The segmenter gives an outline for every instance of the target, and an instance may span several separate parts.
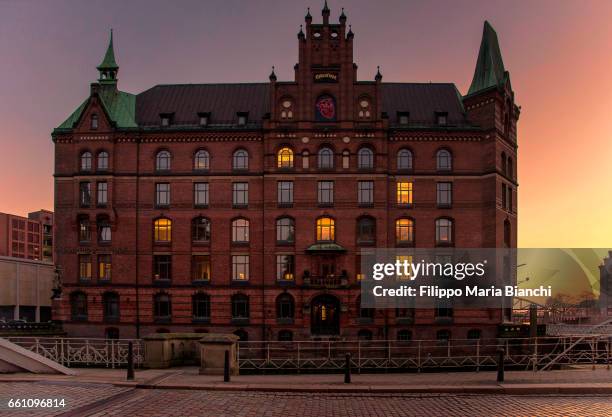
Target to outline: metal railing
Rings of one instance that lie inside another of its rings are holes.
[[[119,368],[127,366],[128,358],[128,343],[133,341],[134,365],[141,366],[144,360],[144,345],[141,339],[104,339],[82,338],[36,337],[6,337],[7,340],[44,357],[68,367],[96,367]]]
[[[592,335],[580,343],[574,344],[576,337],[570,336],[515,339],[479,339],[424,340],[402,341],[394,340],[350,341],[248,342],[239,342],[238,357],[240,369],[246,371],[291,371],[306,372],[341,371],[345,365],[345,354],[351,353],[351,366],[358,371],[393,369],[419,371],[436,368],[441,369],[460,369],[477,370],[495,367],[497,363],[497,352],[501,347],[505,352],[505,366],[516,369],[531,369],[535,370],[546,367],[550,361],[558,364],[584,364],[609,363],[612,356],[612,337],[608,335]]]

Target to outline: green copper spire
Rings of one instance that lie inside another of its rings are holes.
[[[509,73],[505,70],[499,46],[497,35],[495,31],[488,21],[485,20],[482,39],[473,79],[468,92],[469,95],[491,87],[503,85],[509,77]]]
[[[110,33],[110,40],[104,57],[100,65],[96,67],[100,73],[99,81],[102,83],[116,83],[117,79],[116,77],[119,67],[116,62],[114,53],[113,38],[113,31],[111,28]]]

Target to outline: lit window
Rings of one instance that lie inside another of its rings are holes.
[[[414,241],[414,223],[412,219],[403,218],[396,220],[396,243],[401,245],[402,244],[412,244]]]
[[[404,269],[403,265],[407,264],[410,265],[413,263],[413,256],[409,255],[396,255],[396,264],[398,263],[403,266],[398,270],[396,274],[396,278],[402,280],[410,280],[412,277],[412,270],[409,265],[408,270]]]
[[[410,150],[406,149],[402,149],[398,152],[397,157],[397,162],[398,170],[410,170],[413,168],[412,153]]]
[[[106,170],[108,169],[109,165],[109,155],[106,151],[102,151],[98,153],[97,162],[97,169],[101,171]]]
[[[91,255],[78,255],[79,263],[79,279],[84,280],[90,280],[92,276],[92,264]]]
[[[292,281],[294,280],[294,266],[295,262],[294,255],[276,255],[277,275],[277,280]]]
[[[79,218],[79,241],[82,242],[89,242],[91,238],[90,224],[88,216],[83,216]]]
[[[170,205],[170,183],[156,183],[156,198],[155,202],[157,207],[166,207]]]
[[[98,255],[98,279],[103,280],[111,280],[111,270],[112,264],[111,259],[111,255],[107,254]]]
[[[192,255],[192,281],[210,281],[210,268],[211,270],[210,255]]]
[[[278,168],[293,168],[293,151],[289,148],[285,147],[281,149],[280,149],[277,155],[277,164]]]
[[[368,148],[361,148],[358,152],[358,167],[361,169],[370,169],[374,168],[374,154],[372,150]]]
[[[334,181],[318,181],[318,205],[332,205],[334,201]]]
[[[197,170],[208,170],[209,168],[210,159],[209,154],[206,150],[201,150],[197,151],[194,157],[194,169]]]
[[[413,183],[411,182],[399,181],[401,182],[397,182],[397,192],[396,190],[397,198],[397,205],[412,205],[413,201]]]
[[[249,281],[249,255],[232,255],[232,279],[236,281]]]
[[[286,217],[276,220],[276,235],[277,243],[293,243],[295,238],[295,225],[293,219]]]
[[[441,244],[448,244],[452,243],[453,233],[453,222],[449,219],[443,218],[441,219],[437,219],[435,223],[436,229],[436,243]]]
[[[318,167],[321,169],[330,169],[334,167],[333,155],[333,151],[331,149],[327,148],[323,148],[319,151],[318,156]]]
[[[232,168],[235,170],[247,170],[248,168],[248,158],[249,160],[248,152],[245,150],[242,149],[235,151],[233,155],[233,164]]]
[[[370,102],[366,99],[361,99],[359,102],[359,112],[358,114],[360,118],[369,118],[371,113],[370,112]]]
[[[172,220],[165,218],[161,218],[154,221],[154,238],[155,242],[172,242]]]
[[[209,183],[194,183],[194,205],[198,207],[203,207],[208,206],[209,200]]]
[[[164,150],[157,153],[156,158],[156,170],[159,171],[166,171],[170,170],[171,166],[171,156],[170,152]]]
[[[91,152],[87,151],[81,154],[80,161],[80,170],[83,171],[91,171],[92,167],[92,156]]]
[[[248,205],[248,183],[232,183],[233,191],[233,207],[244,207]]]
[[[437,169],[441,171],[448,171],[452,169],[452,158],[450,152],[447,150],[443,149],[438,151],[436,155],[437,165]]]
[[[293,118],[293,114],[292,103],[289,99],[282,100],[280,114],[281,119],[291,119]]]
[[[326,217],[322,217],[317,220],[317,241],[335,241],[335,222],[332,218]]]
[[[249,243],[249,221],[245,219],[237,219],[232,222],[232,243]]]
[[[437,185],[437,206],[441,208],[446,208],[451,207],[452,203],[452,182],[438,182]]]

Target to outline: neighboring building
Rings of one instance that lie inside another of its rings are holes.
[[[599,305],[602,316],[606,317],[608,316],[612,316],[612,251],[609,251],[608,256],[603,259],[603,263],[599,266],[600,272],[600,290]]]
[[[89,97],[51,134],[55,145],[55,198],[57,262],[63,272],[63,295],[53,313],[71,336],[131,337],[159,331],[233,332],[245,339],[295,340],[316,337],[367,338],[439,338],[494,337],[503,318],[502,309],[453,310],[449,308],[375,311],[359,307],[359,250],[371,247],[515,247],[517,218],[516,125],[519,113],[493,28],[486,22],[473,80],[467,95],[462,96],[452,83],[383,83],[379,71],[372,81],[358,81],[353,55],[354,35],[343,12],[338,23],[329,23],[330,11],[325,5],[322,25],[306,15],[305,31],[298,32],[299,59],[293,81],[278,81],[273,71],[266,83],[159,85],[136,95],[119,91],[112,37]]]
[[[29,214],[28,218],[4,213],[0,213],[0,256],[4,256],[36,260],[42,260],[46,262],[53,262],[53,212],[45,210],[41,210]]]
[[[0,321],[23,320],[30,322],[47,322],[51,320],[51,301],[55,272],[54,265],[51,263],[0,256],[0,295]]]

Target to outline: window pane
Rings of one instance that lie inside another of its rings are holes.
[[[414,238],[414,222],[410,219],[398,219],[396,222],[396,239],[397,243],[412,243]]]
[[[408,149],[403,149],[398,152],[398,162],[397,160],[398,169],[402,169],[407,170],[412,169],[412,154]]]
[[[103,205],[107,204],[108,196],[108,186],[107,182],[98,182],[97,185],[97,204],[99,205]]]
[[[239,150],[235,152],[234,151],[233,160],[233,169],[238,169],[242,170],[244,169],[248,169],[248,155],[247,151],[243,150]]]
[[[278,196],[277,196],[279,204],[293,204],[293,181],[280,181],[277,183],[278,191]]]
[[[98,255],[98,279],[107,280],[111,279],[111,255]]]
[[[248,205],[248,183],[233,183],[233,205],[238,206],[244,206]]]
[[[440,150],[437,154],[437,169],[440,170],[450,170],[452,166],[452,161],[451,156],[449,151],[445,150]]]
[[[362,169],[370,169],[374,167],[374,155],[373,151],[367,148],[363,148],[359,150],[358,155],[358,167]]]
[[[277,242],[293,242],[294,240],[295,228],[293,219],[288,218],[282,218],[277,220],[276,224],[277,232]]]
[[[195,154],[194,161],[194,169],[199,170],[208,170],[209,168],[209,155],[207,151],[201,150]]]
[[[374,182],[372,181],[358,181],[358,204],[373,204],[373,200]]]
[[[209,255],[192,255],[192,280],[199,281],[206,281],[210,280],[210,271],[211,267]]]
[[[332,168],[333,168],[334,165],[333,160],[333,152],[328,148],[323,148],[319,151],[318,158],[318,164],[319,168],[327,169]]]
[[[334,194],[334,181],[318,181],[318,204],[333,204]]]
[[[108,162],[109,156],[107,152],[103,151],[98,154],[97,169],[100,170],[104,170],[108,169]]]
[[[278,168],[292,168],[293,166],[293,152],[290,148],[284,147],[278,152],[277,159],[277,164]]]
[[[244,243],[249,242],[249,221],[245,219],[237,219],[232,222],[232,242],[237,243]]]
[[[413,201],[413,182],[397,182],[397,205],[411,205]]]
[[[277,280],[294,280],[294,255],[277,255],[276,259],[277,269]]]
[[[194,183],[194,204],[197,206],[207,206],[209,202],[209,183]]]
[[[452,204],[452,183],[448,182],[443,182],[441,183],[437,183],[437,206],[447,207]]]
[[[172,267],[171,255],[153,255],[153,269],[154,279],[159,280],[170,280]]]
[[[92,269],[91,256],[89,255],[79,255],[79,278],[83,280],[87,280],[91,279],[92,273]]]
[[[249,279],[249,255],[232,255],[232,280],[245,281]]]
[[[171,239],[172,229],[172,220],[163,218],[162,219],[158,219],[154,221],[154,238],[155,242],[171,242],[172,238]]]
[[[166,206],[170,205],[170,183],[157,183],[156,186],[156,206]]]
[[[317,241],[335,241],[335,224],[334,220],[328,217],[324,217],[317,220]]]
[[[162,151],[157,154],[156,159],[156,170],[170,170],[171,160],[171,156],[169,152],[167,151]]]
[[[201,217],[196,217],[192,222],[192,240],[195,242],[206,242],[210,241],[211,233],[211,227],[210,222],[208,219]]]

